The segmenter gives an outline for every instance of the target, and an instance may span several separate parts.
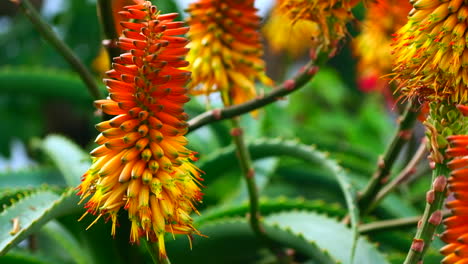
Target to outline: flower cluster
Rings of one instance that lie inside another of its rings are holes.
[[[347,35],[346,23],[353,19],[350,8],[360,1],[334,0],[329,1],[319,0],[280,0],[272,13],[272,16],[265,29],[266,35],[274,50],[285,50],[294,55],[302,53],[305,49],[310,48],[314,49],[321,48],[327,50],[331,50],[337,47],[339,41]]]
[[[468,228],[466,224],[468,221],[468,195],[467,191],[468,185],[468,135],[456,135],[448,137],[451,146],[446,150],[446,155],[453,159],[448,163],[448,167],[452,170],[449,180],[449,189],[456,198],[445,205],[450,209],[453,215],[444,220],[446,229],[441,238],[447,245],[441,249],[441,253],[446,256],[442,262],[446,264],[464,263],[468,263]]]
[[[188,22],[191,28],[189,35],[191,42],[189,46],[191,50],[186,59],[191,62],[189,68],[192,72],[191,90],[193,94],[203,94],[208,95],[213,92],[220,92],[225,105],[239,104],[256,96],[255,82],[256,78],[267,85],[271,85],[271,81],[264,73],[263,49],[260,40],[260,35],[258,31],[260,20],[254,7],[254,0],[229,0],[223,1],[199,0],[189,5],[187,10],[190,16]]]
[[[183,22],[173,22],[177,14],[162,14],[148,1],[137,1],[136,5],[126,6],[120,14],[128,20],[120,23],[125,29],[118,43],[119,48],[125,51],[120,57],[114,58],[113,69],[107,72],[109,79],[104,79],[110,97],[95,102],[96,107],[114,118],[95,125],[100,132],[95,142],[100,146],[92,151],[93,163],[89,169],[83,176],[82,182],[78,188],[83,201],[87,200],[86,204],[87,212],[97,216],[96,221],[104,214],[112,220],[112,234],[115,234],[118,213],[121,208],[127,210],[131,226],[130,242],[138,242],[140,237],[159,242],[161,255],[165,255],[164,236],[166,232],[188,235],[199,232],[193,227],[190,213],[195,209],[194,204],[201,200],[202,194],[199,187],[200,170],[190,162],[196,160],[195,153],[186,148],[187,141],[185,137],[188,116],[184,112],[183,106],[190,98],[186,96],[187,90],[184,86],[190,79],[190,72],[179,68],[189,65],[183,58],[189,50],[185,47],[188,42],[186,38],[178,36],[188,31]]]
[[[395,58],[394,63],[395,79],[399,81],[400,92],[406,97],[417,97],[422,100],[434,101],[439,100],[445,100],[456,103],[466,103],[468,98],[467,88],[468,82],[468,51],[466,47],[465,31],[467,27],[468,9],[466,2],[458,0],[442,1],[434,0],[413,1],[413,8],[409,14],[409,21],[395,34],[394,45]]]
[[[380,77],[390,73],[392,69],[392,60],[391,49],[392,39],[391,35],[406,23],[408,13],[412,7],[408,0],[379,0],[374,2],[369,3],[366,17],[362,24],[362,32],[355,38],[353,47],[355,55],[359,57],[357,68],[360,89],[364,91],[378,90],[382,91],[388,82]]]

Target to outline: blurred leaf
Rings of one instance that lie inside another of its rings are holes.
[[[85,85],[77,75],[70,71],[66,71],[59,69],[55,69],[51,68],[47,69],[36,67],[27,67],[23,66],[19,67],[10,67],[8,66],[0,68],[0,94],[30,95],[34,95],[35,98],[40,98],[50,100],[51,98],[64,100],[83,105],[91,106],[92,102],[92,98],[89,93]]]
[[[0,263],[5,264],[48,264],[55,263],[52,261],[58,261],[53,259],[48,256],[46,256],[39,254],[35,254],[23,251],[15,250],[9,251],[6,255],[0,256]]]
[[[23,196],[2,211],[0,215],[0,255],[5,254],[10,248],[18,243],[51,219],[60,215],[66,214],[76,209],[78,198],[72,188],[60,194],[49,189],[45,188]],[[18,225],[15,229],[14,225],[15,221]]]
[[[51,254],[61,255],[65,259],[74,263],[81,264],[91,264],[95,263],[88,252],[82,247],[77,239],[62,225],[56,221],[52,220],[43,226],[39,232],[39,235],[48,239],[45,241],[41,241],[40,246],[45,248],[41,248],[45,252],[51,252]]]
[[[11,188],[24,188],[29,186],[32,187],[36,187],[42,184],[47,184],[54,185],[65,186],[65,182],[63,180],[63,176],[54,168],[42,166],[40,167],[35,167],[24,169],[17,170],[13,171],[4,171],[0,172],[0,189]]]
[[[86,172],[91,164],[90,161],[89,156],[78,146],[65,137],[57,135],[49,135],[43,140],[42,148],[53,161],[57,167],[63,174],[66,182],[70,186],[78,186],[81,180],[81,176]]]
[[[302,236],[308,241],[316,243],[317,246],[325,250],[334,258],[342,263],[350,263],[351,252],[354,244],[353,231],[340,222],[322,215],[312,212],[303,212],[286,212],[275,214],[265,217],[265,224],[271,226],[276,226],[284,230],[288,230],[298,236]],[[388,263],[376,248],[364,238],[360,237],[357,242],[355,255],[353,263],[360,264],[383,264]],[[269,233],[274,239],[277,233]]]

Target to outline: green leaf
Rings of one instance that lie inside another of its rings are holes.
[[[343,224],[335,220],[313,212],[298,211],[296,212],[286,212],[275,214],[265,217],[264,223],[268,226],[276,226],[283,230],[287,229],[297,236],[302,236],[308,241],[316,243],[318,247],[326,250],[333,257],[342,263],[351,263],[350,258],[352,254],[354,241],[353,236],[353,231],[348,228]],[[353,263],[360,264],[384,264],[389,262],[378,252],[376,248],[363,237],[358,237],[355,255]],[[274,238],[280,236],[270,232],[269,235]]]
[[[58,185],[65,185],[62,176],[55,168],[47,167],[34,167],[32,168],[22,169],[14,171],[4,171],[0,172],[0,189],[9,188],[19,188],[23,189],[28,186],[33,187],[39,186],[43,184]]]
[[[47,247],[46,252],[53,250],[59,251],[60,255],[63,255],[68,258],[75,263],[80,264],[91,264],[95,263],[91,258],[89,253],[83,248],[75,237],[62,225],[59,222],[52,220],[42,227],[39,234],[47,238],[47,243],[41,243],[41,247]]]
[[[188,242],[179,237],[174,241],[168,241],[167,248],[169,256],[174,263],[194,263],[215,264],[220,263],[227,264],[250,263],[255,263],[265,258],[265,254],[268,254],[267,250],[253,233],[246,219],[235,218],[231,218],[220,221],[211,222],[198,229],[207,237],[198,236],[194,238],[193,245],[193,249],[189,250]],[[307,256],[319,260],[321,264],[335,264],[336,262],[325,252],[313,243],[310,243],[301,237],[285,231],[280,234],[283,236],[281,242],[286,241],[285,245],[289,248],[298,249],[307,252]],[[266,232],[278,229],[275,227],[265,227]],[[266,257],[271,259],[271,255]]]
[[[54,260],[47,256],[44,256],[40,254],[34,254],[22,251],[17,250],[13,250],[4,255],[5,256],[0,256],[0,263],[5,264],[48,264],[53,263]]]
[[[315,164],[319,164],[333,175],[337,181],[344,195],[349,213],[353,232],[353,237],[357,239],[358,232],[357,227],[359,220],[359,211],[356,205],[357,192],[351,183],[349,177],[342,167],[335,161],[329,158],[327,153],[318,151],[314,147],[301,144],[299,142],[277,139],[258,139],[248,144],[248,148],[253,159],[257,159],[269,157],[282,156],[287,156],[297,158],[309,163]],[[216,153],[213,153],[211,157],[204,160],[200,167],[209,175],[215,175],[222,174],[232,163],[235,158],[234,148],[230,146]],[[209,186],[209,181],[205,183]]]
[[[90,96],[84,83],[79,78],[79,77],[71,72],[58,69],[47,69],[36,67],[12,67],[9,66],[0,68],[0,83],[2,83],[0,90],[0,94],[10,94],[21,95],[19,94],[34,95],[37,99],[37,97],[49,100],[52,98],[59,99],[64,99],[68,102],[91,105],[92,101],[92,97]]]
[[[81,177],[87,170],[91,163],[88,155],[78,146],[65,137],[57,135],[48,135],[44,140],[42,146],[43,149],[52,160],[64,176],[66,183],[70,186],[75,186],[79,185]]]
[[[344,217],[346,213],[338,204],[328,204],[321,200],[316,200],[312,201],[301,198],[292,199],[284,197],[280,197],[275,199],[261,198],[260,201],[260,212],[262,216],[265,216],[282,211],[289,210],[304,210],[317,212],[326,214],[326,215],[335,217]],[[195,218],[196,223],[201,226],[208,222],[225,218],[242,217],[246,216],[250,210],[247,202],[242,204],[228,205],[222,205],[219,207],[203,211],[201,216]]]
[[[44,189],[33,192],[29,195],[23,197],[6,208],[0,215],[0,255],[5,254],[10,248],[18,243],[51,219],[60,215],[66,214],[76,210],[78,198],[73,189],[69,189],[60,195],[49,189]],[[15,222],[18,224],[17,228],[13,227]]]

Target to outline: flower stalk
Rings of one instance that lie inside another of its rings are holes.
[[[419,225],[418,230],[412,244],[405,261],[404,264],[415,264],[420,263],[425,253],[429,247],[433,239],[434,233],[436,229],[442,220],[442,212],[441,210],[446,196],[447,188],[447,180],[445,179],[449,176],[450,170],[444,162],[443,164],[436,164],[432,174],[433,183],[431,190],[428,191],[427,195],[425,211],[418,225]]]
[[[383,155],[378,161],[377,168],[375,172],[366,187],[361,192],[359,202],[359,207],[362,214],[366,214],[370,212],[374,206],[370,206],[376,198],[376,196],[383,187],[391,173],[392,168],[402,148],[412,135],[411,131],[418,115],[418,104],[414,102],[409,104],[400,118],[398,128],[393,137],[392,141]]]
[[[19,4],[19,6],[23,13],[28,17],[31,22],[42,36],[45,39],[57,50],[77,73],[85,84],[93,98],[96,99],[103,98],[97,84],[94,78],[90,72],[83,63],[74,53],[57,35],[47,23],[42,19],[40,15],[31,3],[27,0],[21,0],[19,1],[14,1]]]
[[[271,239],[267,236],[261,225],[261,216],[259,206],[259,196],[255,178],[255,172],[250,154],[244,139],[239,117],[231,118],[232,126],[231,135],[232,135],[234,143],[236,147],[236,151],[242,173],[245,179],[247,186],[249,197],[249,212],[248,219],[251,227],[256,236],[264,243],[277,258],[280,263],[289,263],[288,258],[280,247]]]
[[[121,52],[117,45],[119,34],[116,29],[115,24],[113,13],[115,11],[112,7],[112,0],[97,0],[97,11],[99,20],[102,27],[103,39],[102,43],[106,49],[109,55],[110,63],[112,63],[112,58],[119,56]]]
[[[241,104],[231,106],[220,109],[216,109],[210,110],[195,117],[188,121],[189,127],[189,133],[208,124],[216,122],[241,115],[260,108],[275,102],[287,95],[305,86],[315,75],[319,68],[318,64],[322,66],[328,56],[322,56],[318,58],[320,59],[314,58],[293,78],[284,82],[280,85],[276,87],[269,93],[259,98],[252,99]]]

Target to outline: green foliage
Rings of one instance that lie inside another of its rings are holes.
[[[67,190],[61,194],[53,191],[48,188],[44,188],[19,197],[18,199],[2,211],[0,215],[0,255],[5,254],[7,250],[19,242],[49,220],[66,213],[74,210],[77,198],[73,190]]]
[[[87,154],[71,141],[61,136],[55,135],[50,135],[45,138],[42,144],[42,148],[53,161],[56,166],[62,173],[66,182],[68,186],[77,186],[80,182],[81,177],[84,172],[89,168],[90,164],[89,158]]]

